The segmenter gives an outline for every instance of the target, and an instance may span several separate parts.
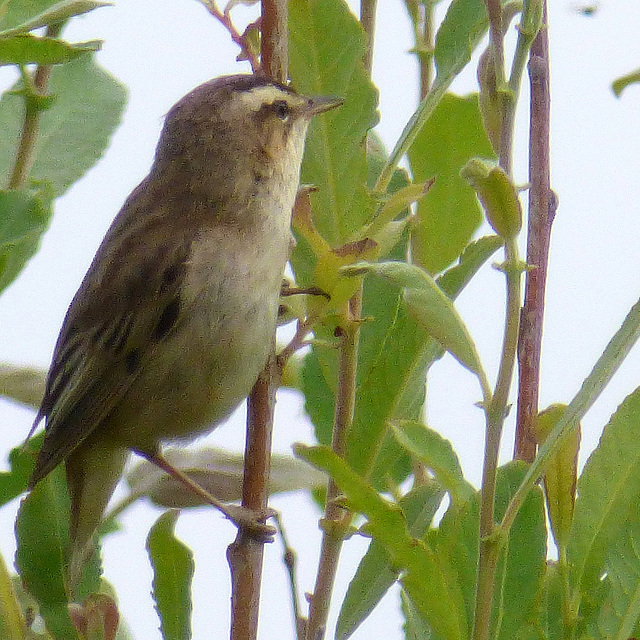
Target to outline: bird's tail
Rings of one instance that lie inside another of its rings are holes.
[[[67,481],[71,505],[69,573],[69,588],[73,594],[82,576],[84,565],[93,548],[91,543],[94,535],[103,518],[108,503],[121,476],[128,453],[126,449],[101,440],[90,438],[79,446],[69,457],[66,462]]]

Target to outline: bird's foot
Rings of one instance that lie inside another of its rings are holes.
[[[220,511],[244,533],[256,540],[262,542],[271,542],[276,532],[276,528],[266,523],[266,520],[275,515],[275,510],[269,509],[255,511],[239,505],[223,503],[216,506]]]

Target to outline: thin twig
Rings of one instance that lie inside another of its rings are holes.
[[[31,86],[25,86],[25,113],[22,131],[14,166],[8,184],[8,189],[18,189],[24,186],[32,166],[34,158],[35,144],[38,136],[42,107],[37,103],[37,98],[46,96],[49,81],[53,65],[39,65],[31,78],[28,71],[23,70],[23,82]],[[45,36],[49,38],[58,38],[64,24],[58,23],[47,27]]]
[[[288,572],[292,602],[292,606],[296,628],[296,636],[297,640],[304,640],[305,636],[306,622],[301,613],[301,609],[298,594],[298,586],[296,566],[296,555],[295,551],[290,544],[280,515],[276,513],[275,518],[279,534],[283,547],[283,561]]]
[[[240,34],[234,26],[229,14],[221,12],[218,8],[214,0],[199,0],[214,18],[215,18],[223,25],[230,35],[232,41],[238,45],[241,50],[241,58],[246,60],[250,63],[253,73],[259,73],[262,68],[259,60],[247,42],[243,34]],[[263,20],[265,15],[263,5],[263,13],[262,11]]]
[[[531,90],[530,109],[529,208],[527,263],[534,267],[527,273],[518,350],[519,362],[519,390],[514,457],[530,462],[535,458],[536,447],[532,432],[532,421],[538,411],[538,403],[543,320],[548,258],[552,225],[555,213],[556,201],[550,186],[550,154],[549,150],[550,114],[549,63],[548,49],[547,11],[545,2],[544,15],[544,27],[539,30],[530,52],[529,73]]]
[[[303,321],[298,321],[296,332],[290,341],[281,351],[278,355],[278,362],[283,369],[290,357],[299,349],[306,345],[306,338],[311,331],[312,326],[314,322],[311,318],[308,318]]]

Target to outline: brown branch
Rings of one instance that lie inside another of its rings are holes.
[[[547,10],[545,2],[544,15],[544,26],[540,29],[532,46],[528,65],[531,96],[530,102],[529,215],[527,251],[527,263],[533,267],[527,274],[518,349],[519,367],[519,390],[514,457],[531,462],[535,458],[536,446],[532,431],[532,422],[538,412],[541,349],[548,257],[552,225],[557,203],[550,186],[550,158],[549,141],[550,119],[550,102]]]
[[[267,364],[255,384],[248,401],[247,427],[242,505],[253,511],[266,511],[268,504],[272,433],[276,393],[282,374],[282,369],[275,355],[275,334],[272,349]],[[265,541],[253,538],[239,528],[236,540],[228,548],[227,556],[231,572],[232,585],[231,640],[257,640],[260,592]],[[262,0],[262,58],[265,70],[270,76],[282,82],[286,81],[287,61],[287,0]]]
[[[280,82],[286,82],[288,78],[288,6],[286,1],[280,0],[262,0],[262,29],[261,52],[262,66],[269,76]]]
[[[279,381],[280,370],[272,353],[265,368],[256,382],[249,398],[247,421],[247,438],[245,450],[245,462],[242,503],[243,507],[256,511],[265,511],[267,507],[271,455],[271,441],[275,395]],[[255,640],[257,636],[260,591],[264,545],[264,540],[257,540],[239,528],[236,540],[228,547],[227,556],[231,572],[232,585],[231,640]]]

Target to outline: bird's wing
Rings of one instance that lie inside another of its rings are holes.
[[[148,208],[154,205],[139,188],[130,197],[111,227],[67,313],[55,350],[44,398],[35,423],[46,417],[46,435],[30,483],[31,487],[65,459],[108,416],[139,374],[141,365],[174,328],[180,311],[180,292],[189,256],[191,238],[187,229],[174,229],[175,223],[170,212],[163,216],[149,216]]]

